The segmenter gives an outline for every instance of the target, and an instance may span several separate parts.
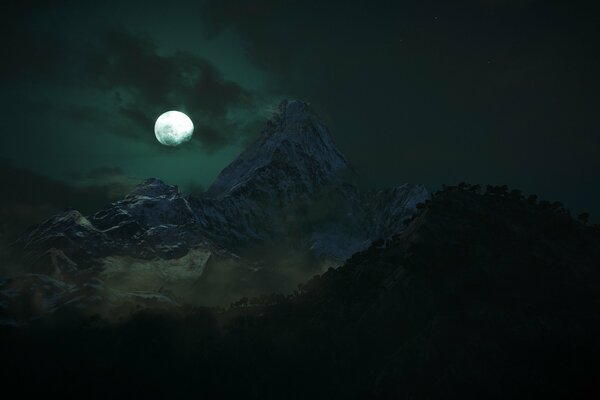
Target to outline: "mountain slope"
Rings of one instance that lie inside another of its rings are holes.
[[[351,167],[335,145],[329,132],[306,103],[296,100],[283,100],[274,116],[267,122],[260,138],[224,169],[202,199],[192,200],[192,205],[201,224],[212,228],[206,231],[218,241],[237,249],[255,241],[270,241],[276,238],[297,236],[321,258],[341,261],[380,237],[400,232],[404,226],[402,221],[413,214],[415,204],[426,199],[428,194],[423,186],[406,184],[396,188],[375,193],[358,191],[355,187],[344,181],[344,177],[352,173]],[[332,207],[332,195],[336,204]]]
[[[279,106],[277,111],[263,129],[261,137],[220,173],[208,191],[209,196],[220,196],[241,190],[248,185],[270,185],[272,189],[279,189],[289,195],[300,195],[306,192],[312,193],[321,186],[337,179],[339,173],[349,169],[348,163],[336,147],[327,129],[318,119],[307,103],[296,100],[283,100]],[[289,178],[295,182],[267,179],[273,168],[268,166],[275,166],[283,170],[282,174],[289,174]],[[300,185],[302,191],[290,191],[289,183]]]
[[[597,311],[600,305],[597,289],[600,284],[600,232],[573,219],[565,212],[505,195],[478,194],[468,190],[453,188],[436,194],[402,234],[354,255],[343,267],[329,272],[308,282],[294,304],[293,315],[309,316],[314,329],[337,335],[348,362],[364,365],[342,379],[356,382],[354,389],[385,398],[577,398],[590,389],[586,386],[598,376],[600,317]]]
[[[416,204],[427,199],[428,193],[423,186],[406,184],[390,189],[364,193],[343,179],[352,172],[348,163],[336,147],[330,134],[307,103],[296,100],[284,100],[264,128],[261,136],[222,171],[208,191],[198,197],[183,197],[177,188],[156,179],[147,179],[124,198],[89,216],[70,210],[51,218],[26,232],[13,246],[16,251],[25,254],[26,266],[53,248],[60,251],[72,267],[67,271],[55,271],[53,277],[81,282],[95,272],[101,273],[119,257],[124,265],[138,263],[130,260],[181,259],[191,252],[201,252],[202,256],[189,258],[206,264],[189,266],[199,273],[199,291],[214,299],[211,292],[226,296],[219,301],[229,302],[240,296],[277,290],[288,291],[327,265],[339,265],[352,254],[367,247],[372,241],[401,232],[405,226],[404,221],[414,213]],[[166,273],[163,286],[172,287],[172,280]],[[132,290],[141,290],[135,284]]]
[[[26,383],[29,391],[111,394],[115,390],[143,396],[186,398],[191,394],[214,398],[435,398],[542,398],[573,399],[597,398],[600,351],[600,297],[596,294],[600,281],[600,231],[575,221],[564,211],[502,195],[453,188],[434,195],[401,235],[376,243],[349,259],[343,266],[308,281],[294,296],[266,296],[241,300],[226,312],[198,309],[177,313],[141,313],[119,324],[106,324],[94,319],[88,322],[41,323],[23,331],[1,328],[0,348],[11,368],[8,382]],[[105,365],[111,365],[111,374],[102,373]]]

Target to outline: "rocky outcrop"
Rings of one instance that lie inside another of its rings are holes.
[[[27,272],[40,272],[76,282],[89,278],[90,271],[103,271],[108,257],[126,257],[145,260],[157,259],[168,260],[182,258],[192,250],[202,252],[204,260],[220,260],[209,268],[212,277],[218,276],[223,261],[228,261],[228,276],[218,277],[217,282],[238,279],[244,281],[244,288],[259,292],[263,281],[275,282],[268,288],[289,287],[289,279],[301,280],[318,271],[316,267],[299,274],[277,271],[278,265],[286,263],[273,253],[288,247],[295,257],[311,257],[314,265],[338,265],[354,253],[363,249],[375,240],[396,234],[404,230],[404,221],[414,213],[416,203],[426,200],[429,195],[423,186],[406,184],[382,191],[362,192],[344,179],[353,173],[351,167],[335,145],[329,132],[307,103],[296,100],[284,100],[266,125],[260,137],[221,172],[211,187],[199,197],[183,197],[177,187],[152,178],[145,180],[124,198],[89,216],[84,216],[76,210],[68,210],[30,229],[12,246],[31,260],[37,260],[36,268],[30,268]],[[43,253],[50,264],[46,267],[38,265]],[[203,270],[204,266],[194,266],[195,270]],[[224,287],[213,290],[229,290]]]

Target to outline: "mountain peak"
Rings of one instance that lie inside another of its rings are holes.
[[[347,161],[337,148],[327,128],[318,118],[307,103],[299,100],[287,99],[281,102],[272,117],[267,121],[260,138],[239,155],[237,159],[222,171],[208,191],[209,194],[216,195],[224,194],[242,186],[256,176],[259,171],[265,171],[265,167],[275,163],[279,166],[278,171],[286,170],[293,174],[304,178],[317,176],[319,181],[331,181],[340,172],[349,168]]]
[[[165,183],[159,179],[155,178],[150,178],[145,180],[136,186],[126,197],[126,199],[129,199],[137,197],[170,197],[179,194],[179,190],[177,186],[169,185]]]
[[[268,133],[296,131],[297,132],[303,128],[302,124],[308,123],[312,120],[317,120],[317,116],[310,107],[309,103],[294,99],[284,99],[279,105],[263,131],[263,133]]]
[[[267,141],[268,137],[275,136],[283,137],[292,136],[300,136],[308,133],[314,136],[322,136],[331,139],[328,131],[312,108],[309,103],[300,100],[292,99],[283,99],[271,117],[266,123],[262,131],[262,141]]]

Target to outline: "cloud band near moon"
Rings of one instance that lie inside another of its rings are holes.
[[[546,198],[560,199],[571,209],[599,214],[600,144],[598,106],[600,55],[596,48],[600,32],[595,10],[589,1],[491,0],[408,2],[324,1],[211,1],[183,2],[177,8],[141,1],[80,2],[66,0],[15,2],[0,15],[0,45],[3,50],[0,78],[3,87],[2,108],[7,114],[2,156],[37,173],[58,176],[61,170],[92,169],[102,165],[119,166],[130,175],[157,176],[172,183],[193,182],[206,186],[259,133],[267,115],[265,111],[286,96],[310,101],[331,131],[335,140],[359,172],[364,185],[376,188],[398,184],[398,180],[426,184],[430,189],[462,181],[511,185]],[[157,144],[152,127],[159,114],[172,109],[186,112],[196,125],[192,142],[175,149]]]
[[[80,91],[84,90],[94,100],[63,104],[51,101],[38,100],[38,104],[82,124],[105,125],[107,133],[121,135],[150,143],[154,142],[152,130],[156,118],[165,111],[173,109],[186,112],[193,120],[196,128],[193,140],[205,152],[210,153],[256,134],[256,121],[245,117],[231,117],[238,111],[247,116],[257,107],[257,99],[260,95],[234,81],[225,79],[217,67],[208,59],[178,50],[171,54],[159,54],[159,48],[150,36],[133,33],[122,27],[108,27],[82,40],[65,39],[47,32],[31,30],[22,33],[20,46],[11,46],[9,60],[3,67],[5,78],[10,75],[18,77],[21,84],[25,82],[40,87],[47,85],[58,87],[67,92],[74,88]]]

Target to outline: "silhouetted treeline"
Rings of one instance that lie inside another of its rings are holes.
[[[600,296],[600,234],[561,209],[500,185],[484,190],[476,185],[461,184],[442,189],[421,205],[407,229],[395,237],[379,240],[363,251],[354,254],[341,268],[332,268],[300,285],[292,295],[270,294],[240,299],[226,309],[183,307],[176,312],[145,311],[113,323],[97,317],[83,320],[59,314],[48,320],[37,320],[27,327],[0,327],[0,357],[6,371],[0,377],[5,393],[65,398],[162,398],[259,399],[322,398],[387,399],[392,398],[429,399],[600,398],[597,382],[600,375]]]
[[[466,191],[485,196],[495,196],[520,202],[522,202],[535,207],[537,210],[550,212],[565,215],[574,218],[561,202],[555,201],[538,200],[538,196],[534,194],[525,197],[520,189],[511,189],[506,185],[486,185],[483,191],[481,184],[472,184],[461,182],[456,185],[442,185],[442,188],[432,194],[432,198],[448,192],[457,191]],[[585,225],[589,225],[590,215],[587,211],[577,215],[576,219]],[[430,204],[429,200],[424,203],[417,203],[416,208],[420,211],[426,208]],[[595,230],[600,230],[600,224],[596,224],[589,226]],[[409,223],[417,216],[413,216],[412,218],[405,220],[405,224]]]

